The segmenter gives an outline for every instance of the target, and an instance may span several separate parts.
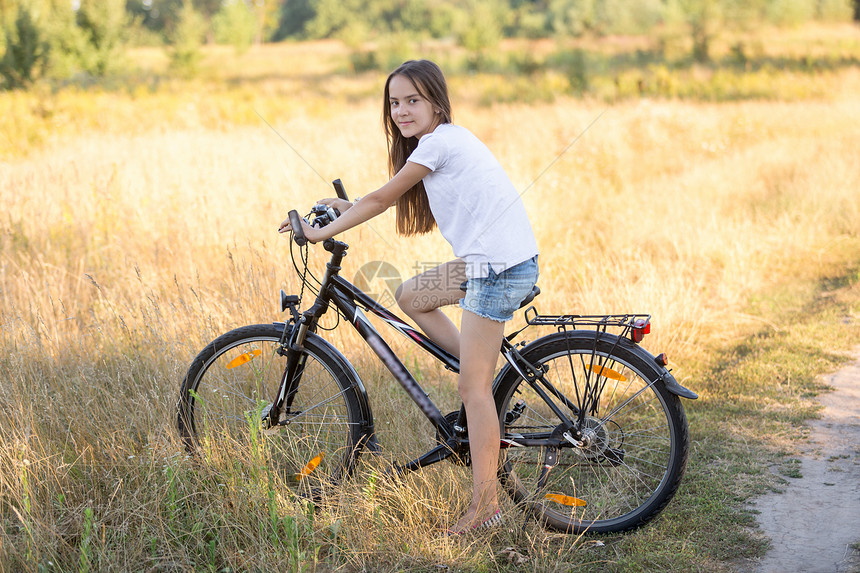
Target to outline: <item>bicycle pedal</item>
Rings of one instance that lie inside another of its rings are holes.
[[[321,487],[314,487],[307,489],[300,489],[295,492],[295,496],[308,502],[313,506],[316,507],[322,504],[324,500],[324,493],[325,493]]]

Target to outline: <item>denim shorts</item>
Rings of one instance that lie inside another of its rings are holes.
[[[537,255],[532,258],[507,269],[497,274],[490,265],[488,277],[469,279],[467,283],[467,291],[464,298],[460,300],[460,307],[482,317],[501,322],[511,321],[514,312],[518,309],[520,304],[531,291],[537,281],[539,273]]]

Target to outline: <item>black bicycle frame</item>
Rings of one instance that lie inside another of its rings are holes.
[[[438,408],[381,336],[359,307],[363,306],[436,357],[449,369],[459,373],[459,360],[453,356],[362,292],[356,287],[338,275],[333,275],[330,280],[329,298],[353,326],[424,414],[445,440],[453,437],[453,428]]]
[[[454,437],[452,424],[447,420],[360,309],[359,305],[380,318],[436,357],[451,371],[459,372],[459,361],[422,333],[416,330],[339,275],[334,275],[330,278],[335,295],[330,298],[373,350],[436,429],[446,444],[438,446],[420,458],[400,468],[407,470],[416,469],[450,456],[453,452],[447,443]],[[502,352],[507,362],[533,387],[536,392],[560,419],[572,426],[572,422],[563,410],[550,398],[550,394],[560,400],[575,413],[579,409],[543,378],[543,372],[536,369],[524,359],[507,339],[503,339]],[[510,436],[501,436],[501,447],[532,446],[547,446],[552,435],[533,435],[529,438]]]
[[[339,274],[341,262],[348,245],[328,238],[324,243],[325,249],[332,253],[315,302],[301,317],[290,332],[285,332],[288,360],[279,389],[280,393],[270,412],[271,424],[276,420],[285,404],[288,411],[291,396],[296,390],[294,384],[299,383],[301,371],[301,347],[306,331],[315,329],[318,320],[328,309],[332,303],[359,333],[438,432],[442,443],[415,460],[398,467],[397,471],[410,471],[442,460],[452,455],[458,446],[467,443],[467,438],[458,434],[453,424],[443,414],[385,341],[364,313],[362,307],[384,321],[442,362],[445,367],[454,372],[459,372],[459,360],[366,294]],[[560,400],[576,414],[579,410],[543,377],[543,373],[523,358],[507,338],[503,338],[501,351],[507,362],[529,383],[560,419],[573,426],[568,416],[548,394]],[[526,438],[519,436],[502,436],[501,447],[558,445],[558,441],[548,434]]]

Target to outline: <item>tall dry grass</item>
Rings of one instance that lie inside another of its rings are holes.
[[[395,485],[376,479],[373,462],[361,468],[339,501],[314,514],[286,495],[278,479],[249,457],[204,467],[186,461],[174,431],[174,406],[184,369],[207,340],[237,325],[278,320],[276,291],[298,292],[287,243],[275,230],[290,208],[306,208],[332,191],[304,161],[329,180],[341,176],[352,195],[363,195],[385,181],[385,155],[377,98],[354,95],[374,92],[380,78],[333,79],[348,86],[351,97],[333,96],[311,101],[275,92],[261,101],[262,112],[302,158],[259,121],[233,118],[236,93],[207,95],[205,91],[101,94],[96,109],[82,92],[76,96],[90,123],[67,136],[44,137],[29,153],[0,162],[0,345],[0,520],[0,570],[246,570],[274,565],[325,569],[334,565],[383,570],[460,563],[467,568],[505,568],[495,545],[514,544],[530,556],[532,570],[562,568],[579,541],[535,530],[463,546],[426,533],[458,517],[469,475],[454,466],[436,466]],[[491,147],[523,194],[541,248],[540,311],[548,313],[650,312],[655,329],[645,346],[669,353],[683,382],[696,389],[682,366],[750,326],[750,302],[779,283],[828,275],[857,262],[860,251],[860,171],[855,160],[860,141],[860,75],[850,69],[840,75],[827,99],[787,103],[753,102],[718,104],[647,100],[614,104],[565,99],[550,104],[478,106],[455,101],[455,121],[469,127]],[[326,335],[356,363],[369,389],[381,439],[389,456],[421,453],[429,427],[354,338],[341,330]],[[390,212],[343,237],[352,246],[343,271],[349,277],[370,260],[390,261],[403,275],[452,255],[438,234],[407,240],[395,236]],[[456,407],[454,377],[402,343],[396,346],[443,407]],[[25,95],[2,95],[19,103]]]

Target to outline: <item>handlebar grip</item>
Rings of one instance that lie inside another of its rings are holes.
[[[306,245],[308,241],[304,235],[303,228],[301,224],[301,218],[296,210],[291,210],[288,214],[290,221],[291,228],[293,232],[295,242],[300,246]]]
[[[344,200],[348,200],[347,194],[343,185],[341,179],[338,178],[332,182],[337,195],[340,199]]]

